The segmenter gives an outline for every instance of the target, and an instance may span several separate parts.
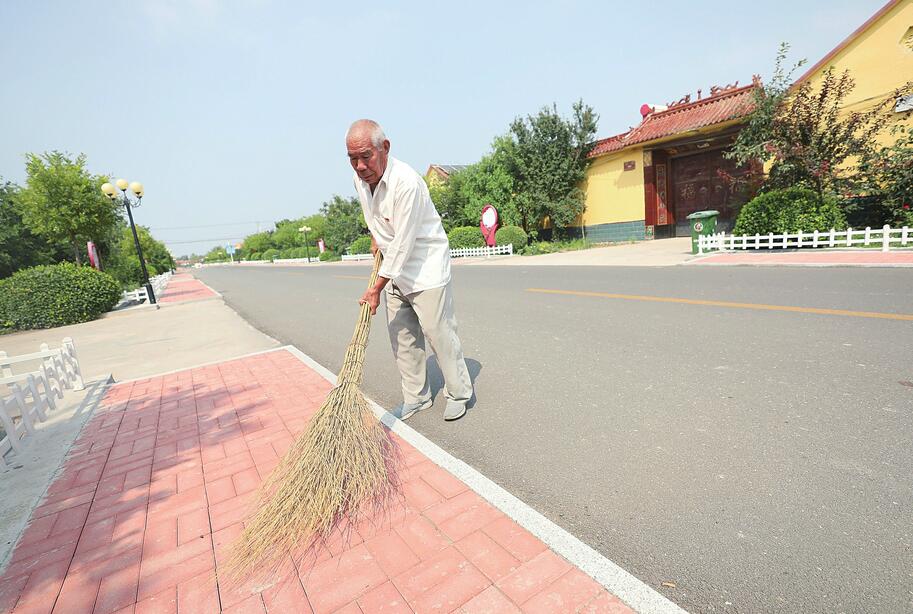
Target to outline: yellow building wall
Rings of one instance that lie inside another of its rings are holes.
[[[586,194],[586,209],[583,216],[583,223],[588,226],[601,224],[644,220],[644,200],[643,148],[637,147],[618,153],[597,158],[591,163],[586,172],[586,180],[583,187]],[[635,162],[635,169],[628,171],[624,171],[624,162]]]
[[[848,69],[855,82],[855,88],[846,99],[844,111],[864,111],[871,108],[891,95],[896,88],[913,79],[913,0],[902,0],[859,35],[837,54],[808,77],[815,89],[820,85],[823,72],[832,65],[838,75]],[[883,144],[889,144],[894,139],[886,132],[879,140]],[[909,113],[894,113],[897,120],[909,117]]]

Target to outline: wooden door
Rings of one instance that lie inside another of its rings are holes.
[[[717,227],[723,230],[731,229],[743,199],[737,198],[726,175],[740,176],[745,171],[737,168],[733,161],[724,158],[722,148],[678,157],[672,160],[671,190],[675,215],[676,236],[690,236],[690,223],[686,216],[697,211],[714,209],[720,212]]]

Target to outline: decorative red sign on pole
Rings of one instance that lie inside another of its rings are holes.
[[[490,248],[496,246],[496,233],[498,226],[498,213],[494,206],[490,204],[486,204],[481,212],[480,227],[482,234],[485,239],[486,243]]]
[[[100,262],[95,244],[91,241],[87,241],[87,250],[88,256],[91,266],[100,271]]]

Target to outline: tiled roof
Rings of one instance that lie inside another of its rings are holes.
[[[449,165],[433,164],[432,167],[438,169],[444,173],[448,176],[452,174],[465,169],[469,165]]]
[[[682,133],[746,116],[752,109],[752,92],[755,85],[748,85],[721,93],[695,102],[677,105],[667,110],[652,113],[646,116],[641,124],[627,132],[597,141],[588,157],[594,157],[623,149],[628,146]]]

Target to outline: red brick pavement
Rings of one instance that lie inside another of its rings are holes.
[[[849,266],[858,265],[890,265],[913,266],[913,251],[893,251],[889,252],[873,251],[820,251],[812,252],[804,251],[782,252],[757,252],[753,251],[742,251],[714,254],[694,260],[691,264],[710,265],[740,265],[745,264],[782,265],[845,265]]]
[[[162,295],[157,298],[159,303],[169,303],[190,301],[216,297],[217,295],[214,291],[188,273],[180,273],[172,276]]]
[[[241,529],[253,492],[318,408],[330,389],[328,382],[285,349],[214,365],[113,386],[75,443],[47,497],[34,512],[0,585],[0,611],[22,613],[86,613],[337,612],[370,614],[388,612],[631,612],[624,604],[462,483],[394,434],[403,456],[403,502],[385,516],[357,526],[331,541],[326,549],[297,563],[288,560],[277,581],[267,586],[224,587],[215,578],[230,545]]]

